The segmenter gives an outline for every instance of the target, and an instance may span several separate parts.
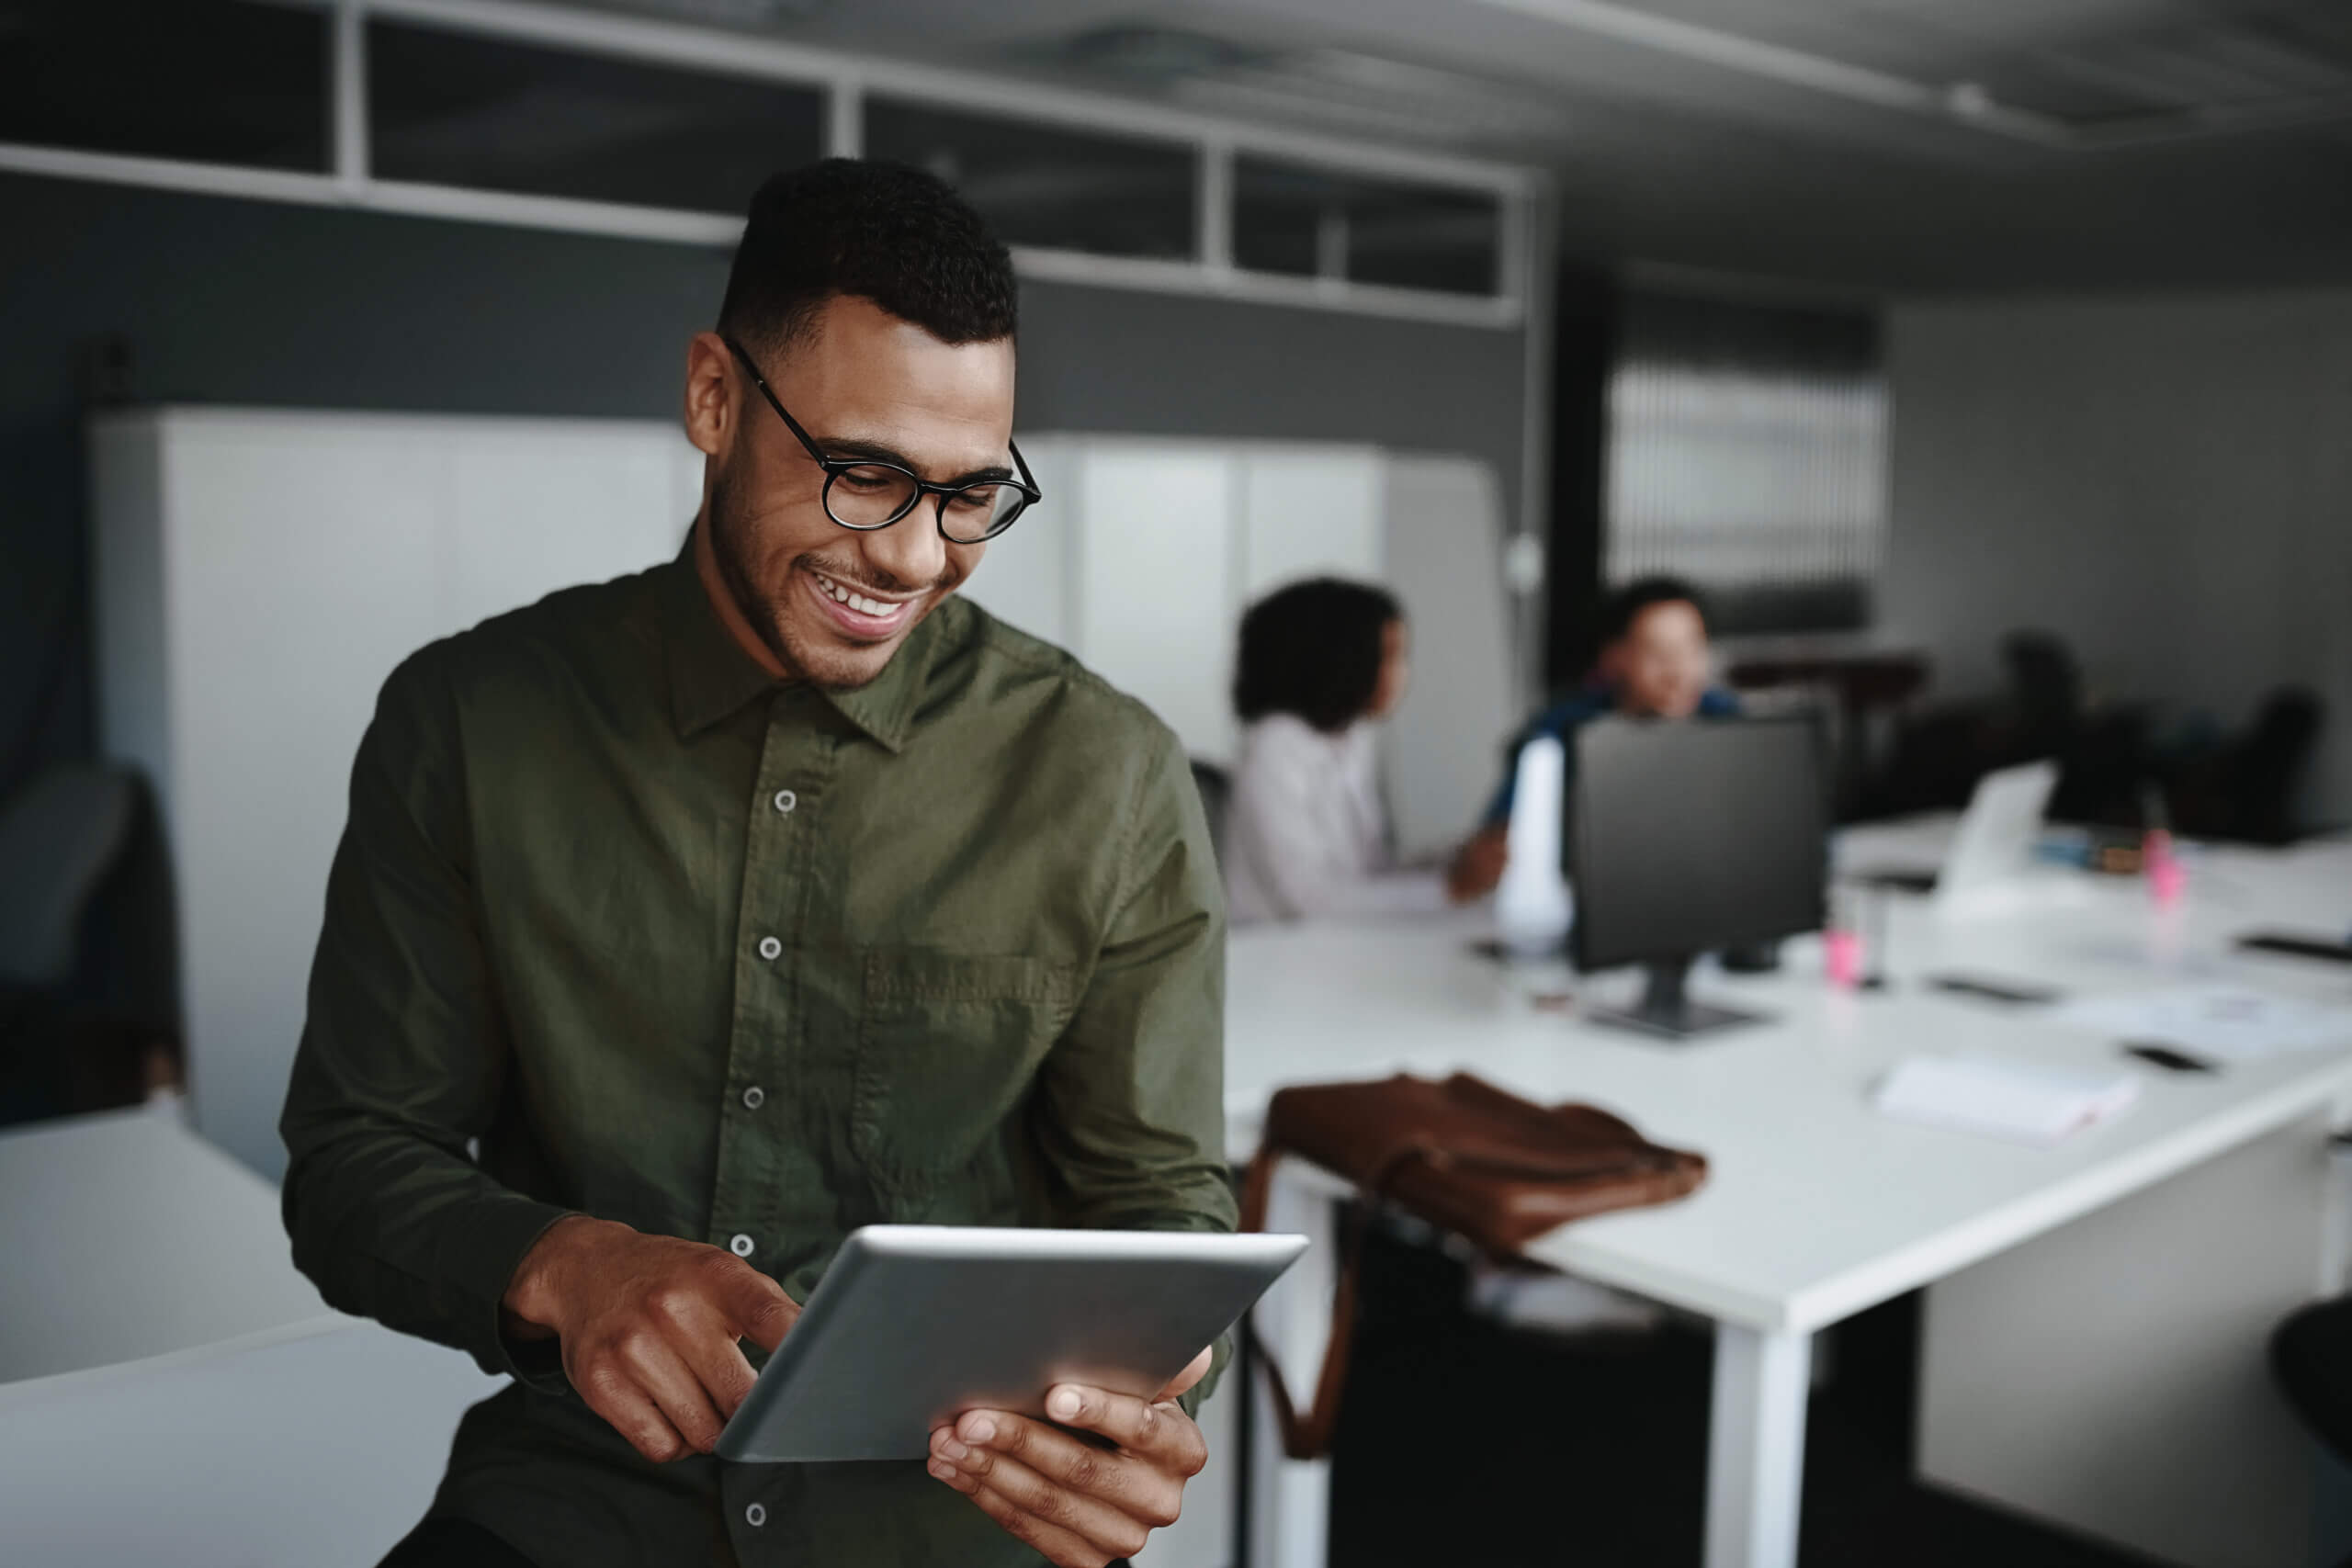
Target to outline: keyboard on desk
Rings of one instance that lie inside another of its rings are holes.
[[[1867,886],[1887,890],[1922,895],[1932,894],[1939,885],[1940,878],[1938,871],[1898,867],[1873,869],[1860,874],[1858,880]]]
[[[2338,942],[2325,938],[2282,931],[2257,931],[2240,936],[2237,945],[2243,949],[2342,963],[2352,963],[2352,942]]]

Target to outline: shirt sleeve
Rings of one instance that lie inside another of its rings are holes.
[[[1223,1053],[1225,916],[1222,892],[1199,795],[1172,735],[1159,730],[1130,809],[1111,918],[1096,963],[1071,1021],[1042,1065],[1033,1111],[1035,1136],[1060,1190],[1063,1224],[1082,1227],[1230,1232],[1238,1222],[1238,1207],[1224,1149]],[[1229,1340],[1218,1341],[1212,1374],[1181,1403],[1194,1411],[1217,1380],[1231,1353]]]
[[[1397,916],[1437,912],[1448,907],[1444,879],[1440,873],[1356,868],[1334,863],[1345,852],[1334,849],[1330,819],[1343,804],[1323,797],[1319,776],[1306,759],[1290,751],[1283,729],[1266,725],[1260,729],[1234,792],[1227,829],[1230,853],[1245,862],[1275,914],[1295,919]]]
[[[1531,739],[1542,733],[1553,719],[1557,710],[1550,710],[1532,720],[1503,743],[1500,776],[1480,821],[1481,828],[1508,827],[1515,801],[1517,773],[1520,755]]]
[[[517,1263],[541,1234],[568,1211],[512,1191],[480,1169],[468,1146],[489,1128],[510,1066],[474,896],[451,705],[428,648],[388,679],[354,765],[347,823],[331,868],[323,924],[311,975],[306,1021],[279,1129],[290,1154],[282,1202],[296,1263],[334,1306],[469,1352],[485,1369],[556,1390],[565,1386],[548,1344],[511,1345],[500,1330],[501,1302]]]
[[[1535,716],[1504,744],[1502,773],[1481,822],[1482,827],[1508,827],[1515,797],[1517,772],[1521,754],[1531,740],[1545,734],[1562,740],[1566,752],[1566,763],[1572,778],[1577,761],[1573,733],[1586,723],[1608,711],[1610,704],[1606,698],[1597,699],[1589,693],[1569,697]]]

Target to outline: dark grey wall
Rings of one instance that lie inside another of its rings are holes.
[[[2130,699],[2155,698],[2238,727],[2269,689],[2291,682],[2316,690],[2328,708],[2303,811],[2314,825],[2352,822],[2352,290],[2101,299],[2073,298],[1908,304],[1891,312],[1888,357],[1894,399],[1890,537],[1881,586],[1883,633],[1927,649],[1947,690],[1991,689],[1999,637],[2013,627],[2047,628],[2073,645],[2095,693]]]
[[[1479,457],[1495,466],[1508,509],[1516,506],[1521,442],[1522,334],[1518,333],[1374,319],[1340,312],[1245,305],[1196,298],[1033,283],[1023,288],[1020,421],[1029,428],[1356,441]]]
[[[80,367],[92,344],[116,333],[130,344],[133,391],[142,400],[646,417],[673,414],[684,339],[712,319],[728,265],[724,254],[693,247],[0,175],[0,795],[40,761],[84,754],[91,744]],[[1024,287],[1020,423],[1024,428],[1366,441],[1484,457],[1514,499],[1520,466],[1521,334],[1065,285]]]

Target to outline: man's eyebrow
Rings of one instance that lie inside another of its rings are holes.
[[[885,444],[858,438],[836,438],[819,435],[815,437],[818,446],[830,455],[842,457],[886,462],[919,474],[922,473],[922,467],[910,457]],[[934,482],[955,487],[990,480],[1009,479],[1015,477],[1012,468],[1002,465],[990,465]]]

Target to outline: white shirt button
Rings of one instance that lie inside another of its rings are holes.
[[[751,1086],[742,1090],[741,1102],[746,1109],[755,1111],[761,1107],[764,1100],[764,1090],[758,1086]]]
[[[789,789],[779,789],[772,797],[773,807],[780,814],[789,814],[797,807],[797,794]]]
[[[748,1235],[738,1233],[730,1240],[729,1247],[734,1255],[740,1258],[749,1258],[754,1249],[754,1243]]]
[[[762,1503],[754,1502],[747,1506],[744,1517],[748,1525],[753,1528],[763,1527],[766,1517],[766,1510]]]
[[[763,937],[756,947],[760,956],[764,960],[773,961],[781,955],[782,946],[780,940],[771,935]]]

